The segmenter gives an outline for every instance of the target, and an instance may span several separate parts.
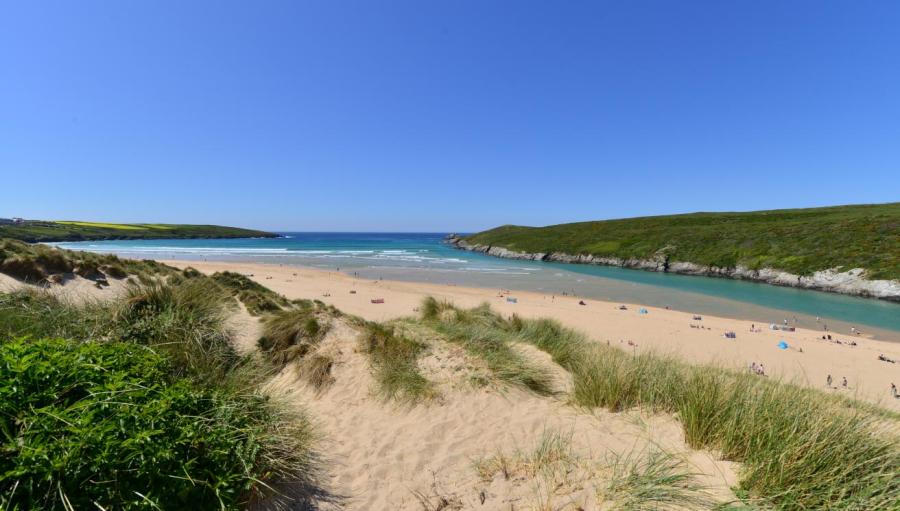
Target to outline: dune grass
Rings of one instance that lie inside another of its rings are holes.
[[[290,305],[289,300],[245,276],[234,272],[225,271],[212,274],[211,279],[229,291],[244,304],[251,315],[257,316],[264,313],[277,311]]]
[[[422,375],[417,364],[418,358],[426,349],[424,344],[397,333],[393,326],[370,322],[365,322],[360,337],[360,350],[368,356],[373,370],[377,386],[377,393],[385,399],[405,404],[415,404],[436,398],[438,394],[434,384]]]
[[[553,379],[548,371],[528,361],[511,343],[515,340],[505,333],[505,320],[491,311],[487,305],[467,310],[462,310],[429,297],[424,300],[420,310],[423,322],[452,342],[459,344],[470,354],[483,360],[491,372],[500,382],[526,389],[541,395],[553,394]]]
[[[280,310],[266,316],[263,320],[263,331],[262,336],[258,341],[259,348],[275,365],[282,366],[292,361],[300,359],[313,352],[319,343],[326,335],[330,327],[329,316],[310,302],[291,309]]]
[[[119,279],[132,275],[146,279],[151,276],[167,276],[177,273],[176,269],[155,261],[144,260],[121,259],[116,256],[82,251],[65,250],[39,244],[33,245],[10,239],[2,239],[0,243],[0,272],[30,284],[43,284],[49,281],[62,283],[73,274],[102,283],[110,278]]]
[[[669,357],[648,353],[633,356],[618,349],[590,342],[578,333],[550,320],[506,319],[482,307],[462,314],[449,304],[439,304],[430,299],[421,306],[426,321],[441,323],[440,329],[454,331],[456,323],[467,324],[472,313],[481,318],[479,335],[529,343],[547,352],[560,365],[572,373],[574,382],[571,399],[576,406],[603,407],[616,412],[636,407],[673,414],[683,426],[687,443],[694,448],[705,448],[721,452],[725,459],[741,462],[740,487],[752,499],[780,509],[836,508],[841,509],[890,509],[900,501],[900,443],[895,429],[900,422],[863,404],[852,406],[819,391],[758,377],[754,375],[706,366],[693,366]]]
[[[611,456],[607,463],[609,470],[608,482],[598,489],[598,501],[608,503],[615,509],[623,511],[633,511],[679,509],[713,509],[716,504],[703,486],[699,485],[695,479],[696,475],[690,471],[683,460],[654,447],[647,452],[632,452],[619,456]]]
[[[473,462],[473,466],[480,479],[484,482],[489,482],[499,474],[506,480],[521,478],[534,478],[540,476],[550,477],[571,472],[578,461],[571,444],[571,435],[552,430],[544,431],[536,443],[528,449],[517,448],[510,452],[497,449],[492,455],[477,459]]]
[[[185,508],[189,505],[204,508],[239,508],[263,501],[271,508],[287,507],[316,494],[329,499],[316,485],[317,472],[310,425],[302,415],[291,413],[258,391],[271,370],[236,355],[224,324],[229,305],[226,292],[210,279],[183,279],[174,284],[132,285],[121,299],[102,302],[70,303],[41,291],[29,290],[0,295],[0,392],[6,392],[0,405],[15,408],[0,414],[4,433],[0,454],[0,509],[96,509],[95,502],[107,509]],[[43,341],[44,336],[66,340]]]

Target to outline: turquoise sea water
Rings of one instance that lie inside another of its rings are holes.
[[[56,244],[64,248],[112,253],[133,258],[233,261],[296,265],[343,271],[369,278],[380,278],[535,291],[550,294],[570,293],[590,298],[669,307],[679,310],[757,320],[764,323],[779,322],[786,318],[800,326],[818,328],[826,324],[831,331],[849,331],[850,326],[877,333],[879,337],[900,340],[900,305],[882,301],[726,279],[675,275],[611,267],[508,260],[457,250],[442,243],[443,233],[281,233],[286,237],[273,239],[100,241]]]

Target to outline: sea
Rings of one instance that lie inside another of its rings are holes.
[[[363,278],[412,281],[526,291],[557,295],[564,294],[616,302],[641,304],[690,312],[758,321],[763,324],[788,322],[801,327],[847,333],[854,328],[887,340],[900,341],[900,304],[877,300],[721,278],[678,275],[602,266],[509,260],[456,249],[442,242],[447,233],[358,233],[282,232],[280,238],[154,240],[118,240],[54,243],[61,248],[108,253],[137,259],[229,261],[302,266],[359,275]]]

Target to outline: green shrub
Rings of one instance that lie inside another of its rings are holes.
[[[308,452],[309,433],[306,424],[296,426],[289,446],[267,426],[281,420],[263,398],[234,395],[197,388],[188,381],[171,377],[172,370],[165,358],[141,346],[125,343],[96,344],[56,340],[28,341],[21,339],[0,344],[0,424],[4,433],[0,440],[0,506],[4,509],[230,509],[240,507],[262,491],[260,482],[277,478],[305,479],[311,467]]]

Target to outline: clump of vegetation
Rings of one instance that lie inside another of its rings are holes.
[[[387,400],[395,400],[402,403],[413,404],[435,398],[437,394],[434,384],[422,375],[417,364],[418,358],[427,349],[424,344],[397,333],[393,326],[370,322],[364,324],[360,340],[360,350],[368,356],[374,371],[379,393]]]
[[[523,388],[545,395],[553,393],[553,378],[548,371],[529,362],[512,344],[514,340],[510,335],[506,335],[506,320],[491,311],[488,305],[466,310],[458,309],[447,303],[441,303],[430,297],[424,300],[420,310],[423,316],[423,321],[450,341],[459,344],[469,353],[483,360],[495,377],[505,383]]]
[[[113,303],[108,338],[150,346],[157,350],[167,353],[173,365],[186,373],[197,375],[215,381],[232,370],[240,363],[240,359],[231,342],[230,333],[225,325],[228,311],[226,305],[227,295],[218,285],[207,279],[190,279],[178,284],[154,283],[128,286],[123,299]]]
[[[629,511],[672,509],[712,509],[716,504],[703,487],[695,481],[696,474],[689,471],[684,461],[657,448],[652,448],[649,453],[630,453],[624,456],[613,456],[609,466],[610,477],[607,484],[598,490],[598,501],[612,503],[618,510]]]
[[[559,475],[566,476],[571,472],[578,460],[571,446],[571,435],[565,434],[555,431],[544,431],[534,446],[530,450],[517,449],[510,453],[498,449],[494,454],[476,460],[473,464],[475,469],[482,481],[489,482],[498,474],[502,475],[505,480],[520,478],[533,478],[541,476],[555,480]]]
[[[175,375],[166,357],[133,343],[81,343],[73,341],[16,339],[0,343],[0,426],[4,432],[0,454],[0,506],[4,509],[126,509],[237,508],[257,498],[266,490],[260,480],[306,480],[315,474],[309,447],[311,439],[309,425],[297,417],[288,422],[264,397],[205,389]]]
[[[228,295],[214,282],[205,278],[133,284],[119,300],[71,303],[34,288],[0,296],[0,409],[5,434],[0,455],[0,506],[4,509],[76,509],[100,506],[107,509],[209,507],[238,508],[262,501],[277,508],[312,497],[330,499],[315,484],[317,474],[309,424],[302,415],[288,413],[257,390],[270,371],[236,355],[224,324]],[[64,337],[69,340],[37,341],[46,337]]]
[[[832,268],[865,268],[869,279],[900,279],[900,208],[900,203],[861,205],[732,213],[698,213],[564,224],[544,227],[503,226],[466,237],[467,242],[533,253],[589,254],[602,257],[649,259],[663,258],[670,262],[689,262],[705,266],[732,268],[741,265],[752,269],[773,268],[801,275]]]
[[[333,357],[327,354],[316,353],[304,358],[300,365],[300,374],[306,382],[318,391],[322,391],[334,383],[335,379],[331,373],[334,363]]]
[[[314,304],[279,311],[266,316],[263,322],[263,335],[258,341],[258,346],[275,365],[282,366],[294,360],[302,358],[313,351],[326,334],[330,326],[328,314],[323,314]]]
[[[290,305],[289,300],[279,294],[241,274],[228,271],[213,273],[212,280],[228,290],[245,305],[249,313],[255,316],[267,312],[274,312]]]
[[[76,275],[99,282],[104,282],[110,278],[121,279],[132,274],[145,280],[152,276],[157,277],[173,275],[178,270],[155,261],[122,259],[114,255],[100,254],[90,252],[66,250],[39,244],[29,244],[10,239],[2,239],[0,243],[0,272],[31,284],[43,284],[50,281],[64,283],[67,278]]]
[[[638,407],[674,414],[681,422],[689,446],[720,451],[726,459],[743,463],[740,486],[752,498],[785,509],[838,508],[869,509],[889,508],[900,501],[900,442],[893,431],[897,421],[891,414],[874,410],[869,406],[836,399],[819,391],[718,368],[693,365],[651,353],[634,356],[617,349],[588,341],[580,334],[549,320],[506,319],[484,308],[459,315],[438,311],[439,328],[450,331],[478,316],[479,336],[529,343],[547,352],[556,362],[573,374],[573,403],[587,407],[603,407],[615,411]],[[434,311],[434,305],[423,304],[422,310]]]

